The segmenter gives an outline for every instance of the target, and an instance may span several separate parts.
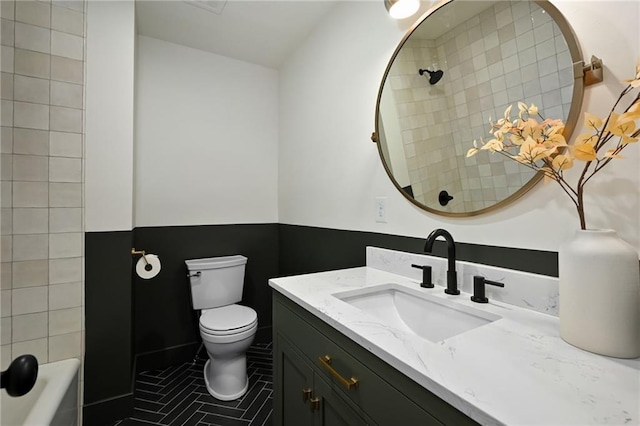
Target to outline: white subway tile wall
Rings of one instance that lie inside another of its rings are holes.
[[[48,260],[34,260],[28,261],[13,262],[12,267],[12,275],[13,289],[17,288],[48,285],[48,280],[49,276],[48,269]]]
[[[41,364],[72,357],[83,358],[82,343],[84,328],[83,235],[83,144],[85,28],[84,1],[18,1],[2,0],[0,4],[1,60],[1,75],[0,96],[2,100],[1,135],[1,239],[1,335],[0,368],[5,369],[14,357],[27,353],[34,354]]]
[[[502,117],[506,107],[519,101],[536,104],[547,118],[568,117],[573,91],[572,61],[560,30],[547,13],[533,2],[498,2],[493,6],[434,39],[422,39],[415,33],[406,42],[390,70],[388,79],[398,115],[411,186],[416,200],[430,206],[438,206],[438,196],[441,190],[446,190],[455,197],[444,209],[454,212],[479,210],[490,206],[514,193],[534,176],[532,171],[498,155],[482,152],[471,158],[465,157],[474,140],[488,137],[489,118]],[[431,85],[418,69],[443,69],[444,75],[439,83]]]

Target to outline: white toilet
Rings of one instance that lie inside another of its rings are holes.
[[[253,340],[257,329],[257,314],[252,308],[235,304],[242,299],[245,266],[247,258],[241,255],[187,260],[185,262],[189,271],[193,309],[202,311],[199,322],[200,334],[209,357],[204,368],[204,378],[207,389],[214,398],[227,401],[236,399],[245,394],[248,388],[248,381],[246,363],[246,352]]]

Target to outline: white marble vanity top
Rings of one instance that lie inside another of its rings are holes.
[[[473,303],[465,291],[469,286],[466,274],[461,278],[463,294],[456,296],[446,295],[440,285],[432,289],[420,288],[418,279],[392,273],[371,267],[355,268],[275,279],[269,280],[270,286],[461,411],[482,425],[586,425],[597,424],[640,425],[640,359],[624,360],[596,355],[573,347],[560,338],[557,317],[495,300],[488,291],[490,302],[486,304]],[[431,343],[408,333],[387,327],[376,318],[336,298],[331,294],[349,290],[363,288],[392,283],[498,315],[501,319],[436,343]],[[441,280],[434,275],[434,282],[439,285]]]

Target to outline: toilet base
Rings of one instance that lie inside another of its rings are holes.
[[[249,386],[249,382],[248,378],[245,372],[245,383],[243,387],[238,391],[232,391],[231,393],[227,393],[223,394],[213,389],[209,381],[209,374],[211,366],[211,359],[206,361],[203,372],[204,379],[207,390],[213,397],[219,400],[226,401],[234,400],[239,398],[244,395],[247,391]],[[246,371],[246,361],[242,363],[245,365],[244,371]]]

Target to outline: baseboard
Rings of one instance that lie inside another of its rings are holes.
[[[179,364],[193,361],[197,351],[200,357],[206,357],[206,353],[200,347],[201,342],[193,342],[184,344],[158,350],[137,354],[134,360],[134,383],[136,374],[143,371],[162,369]],[[272,327],[270,325],[257,328],[254,344],[259,343],[270,343],[272,340]]]
[[[135,366],[135,373],[151,370],[163,369],[173,365],[189,362],[193,360],[200,345],[200,342],[193,342],[185,344],[179,345],[159,350],[142,353],[136,355]]]
[[[272,342],[273,337],[272,332],[272,327],[273,326],[269,325],[267,326],[259,327],[256,333],[255,339],[254,340],[254,344],[264,343],[264,344]]]
[[[115,421],[130,417],[134,414],[134,396],[132,392],[119,396],[96,402],[83,406],[83,411],[82,420],[83,426],[103,426],[113,424]]]

